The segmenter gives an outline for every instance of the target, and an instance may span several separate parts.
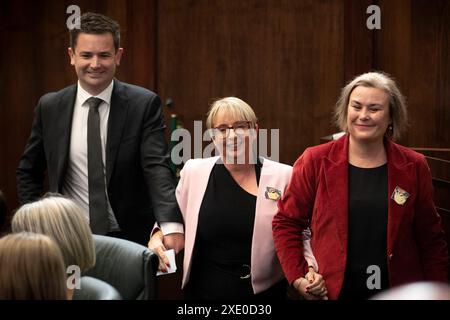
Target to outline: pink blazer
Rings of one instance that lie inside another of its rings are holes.
[[[251,269],[253,290],[255,294],[263,291],[282,279],[283,273],[275,251],[272,233],[272,220],[277,211],[277,201],[268,199],[265,194],[268,187],[276,188],[283,194],[289,182],[293,167],[262,158],[263,162],[257,198],[251,254]],[[212,168],[220,157],[213,157],[204,159],[194,159],[187,161],[181,173],[181,177],[176,190],[176,197],[185,222],[185,250],[184,255],[182,289],[188,283],[190,273],[199,212]],[[318,267],[311,250],[308,229],[304,234],[304,254],[306,261],[318,271]]]

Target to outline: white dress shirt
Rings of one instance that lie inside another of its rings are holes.
[[[89,221],[89,195],[88,180],[87,145],[87,123],[89,110],[89,106],[86,102],[92,95],[85,91],[78,81],[77,91],[72,120],[72,124],[70,146],[68,164],[63,187],[63,194],[68,195],[80,205]],[[100,129],[102,153],[103,170],[106,178],[106,154],[107,132],[111,98],[114,82],[113,80],[110,85],[103,91],[94,97],[99,98],[103,100],[98,109],[100,118]],[[105,188],[105,194],[107,198],[108,213],[110,224],[110,231],[119,231],[120,229],[109,202],[106,187]]]

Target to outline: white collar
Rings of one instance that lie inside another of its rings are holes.
[[[102,99],[105,103],[106,102],[109,106],[111,102],[111,98],[114,84],[114,80],[112,80],[108,87],[103,90],[100,94],[94,96],[92,95],[82,88],[79,81],[78,80],[77,87],[77,97],[81,103],[83,106],[87,99],[91,98],[89,97],[94,97]]]

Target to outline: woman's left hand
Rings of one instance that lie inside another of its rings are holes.
[[[163,252],[167,250],[166,249],[163,243],[164,242],[164,238],[163,234],[161,230],[157,230],[159,231],[154,232],[150,239],[148,243],[148,248],[153,251],[158,255],[159,259],[159,263],[158,270],[162,272],[167,272],[168,268],[170,267],[170,263],[167,257]]]
[[[307,292],[315,296],[321,297],[321,299],[327,299],[326,295],[328,293],[323,276],[315,271],[313,267],[309,267],[309,271],[305,276],[306,280],[309,282],[306,288]]]

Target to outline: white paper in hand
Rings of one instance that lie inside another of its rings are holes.
[[[158,276],[163,275],[172,274],[170,273],[175,273],[177,269],[175,260],[175,256],[174,249],[171,249],[164,252],[164,253],[168,259],[170,264],[170,268],[166,268],[169,270],[166,272],[162,272],[158,270],[156,275]]]

